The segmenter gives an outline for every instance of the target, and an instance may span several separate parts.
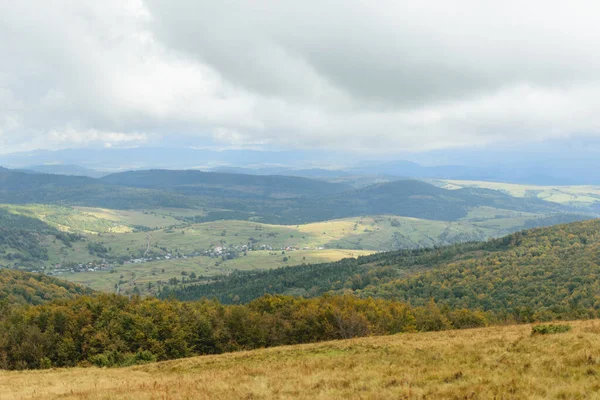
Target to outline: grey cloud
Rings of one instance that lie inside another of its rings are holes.
[[[600,129],[600,58],[595,50],[600,28],[596,21],[598,7],[588,2],[495,2],[467,1],[443,2],[428,0],[419,2],[339,0],[301,1],[165,0],[47,1],[26,0],[0,3],[0,152],[44,148],[145,145],[177,142],[191,145],[208,142],[225,147],[316,147],[379,152],[415,151],[574,136],[598,136]]]
[[[600,60],[590,56],[599,32],[592,12],[577,7],[553,6],[541,1],[492,3],[475,1],[442,2],[436,1],[408,2],[387,1],[375,2],[326,0],[317,2],[276,1],[242,2],[229,1],[211,2],[148,0],[147,4],[155,17],[160,34],[171,46],[190,52],[222,73],[230,80],[268,95],[292,96],[302,85],[306,91],[324,82],[358,99],[388,102],[402,106],[415,106],[480,94],[523,82],[542,85],[564,83],[595,77]]]

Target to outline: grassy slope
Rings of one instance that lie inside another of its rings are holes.
[[[224,244],[231,246],[248,244],[249,238],[254,238],[258,245],[265,244],[275,248],[283,246],[313,247],[323,247],[383,251],[404,248],[426,247],[453,243],[468,240],[483,240],[487,238],[501,236],[523,228],[526,222],[539,216],[535,214],[483,207],[472,210],[463,220],[456,222],[437,221],[385,215],[346,218],[302,225],[274,225],[245,221],[224,220],[190,225],[183,228],[171,230],[157,230],[150,232],[152,249],[158,253],[162,253],[160,247],[187,252]],[[116,234],[90,237],[90,240],[102,242],[118,254],[130,254],[146,249],[147,237],[145,231],[124,235]]]
[[[568,398],[600,398],[600,324],[597,320],[572,322],[573,330],[567,333],[542,336],[530,336],[531,326],[525,325],[376,337],[284,347],[172,361],[120,369],[75,368],[44,371],[0,372],[0,391],[2,400],[21,399],[155,399],[159,398],[180,399],[200,398],[215,399],[247,398],[256,399],[278,398],[321,399],[339,398],[360,399],[426,398],[430,399],[499,398],[563,399]]]

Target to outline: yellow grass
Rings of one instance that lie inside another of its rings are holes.
[[[80,368],[44,371],[0,372],[0,399],[166,399],[453,399],[600,399],[600,321],[572,322],[573,330],[569,333],[531,337],[531,325],[512,326],[434,333],[423,333],[349,340],[193,358],[121,369]]]

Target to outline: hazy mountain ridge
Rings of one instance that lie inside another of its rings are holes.
[[[104,176],[108,175],[108,173],[91,169],[76,165],[65,165],[59,164],[57,165],[42,165],[30,166],[20,170],[20,171],[24,172],[28,172],[50,174],[60,175],[75,176],[81,176],[95,178],[100,178]]]
[[[280,174],[327,179],[348,175],[372,175],[381,177],[477,180],[549,185],[584,184],[599,184],[600,180],[594,171],[600,168],[600,162],[592,150],[580,149],[575,152],[563,151],[569,148],[569,143],[558,142],[553,145],[544,147],[544,152],[538,154],[536,145],[532,144],[529,152],[525,148],[478,151],[434,151],[420,155],[408,154],[391,159],[390,157],[369,161],[367,156],[320,150],[305,151],[301,150],[272,151],[266,150],[219,150],[184,148],[154,148],[150,147],[101,149],[72,149],[52,151],[45,150],[0,155],[0,164],[14,168],[25,168],[32,165],[62,164],[94,169],[112,171],[136,170],[153,168],[172,169],[196,169],[264,175]],[[402,157],[418,161],[402,161]],[[420,165],[423,159],[428,165]]]
[[[207,172],[191,170],[174,171],[170,170],[146,170],[144,171],[132,171],[113,174],[104,177],[101,181],[122,186],[168,189],[173,189],[190,194],[204,194],[212,188],[230,192],[245,192],[258,195],[260,197],[273,197],[289,195],[294,196],[324,196],[343,192],[351,189],[348,185],[332,183],[300,177],[294,177],[279,175],[267,175],[263,176],[242,174]]]

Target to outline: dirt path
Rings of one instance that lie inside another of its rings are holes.
[[[146,233],[147,241],[147,248],[144,253],[143,256],[144,257],[146,256],[150,249],[150,241],[152,237],[149,233]]]

